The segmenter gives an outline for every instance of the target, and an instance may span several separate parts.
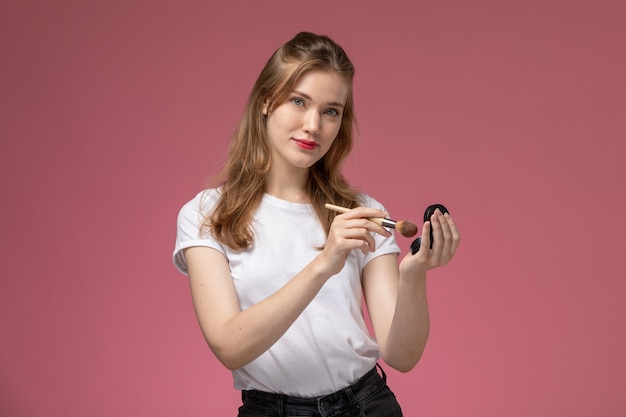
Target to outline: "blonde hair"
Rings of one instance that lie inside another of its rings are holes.
[[[349,87],[339,132],[331,147],[325,155],[311,167],[309,172],[308,191],[312,206],[327,234],[335,214],[324,208],[326,202],[351,207],[358,204],[358,194],[342,175],[341,168],[353,146],[353,133],[355,121],[352,87],[354,67],[343,49],[328,37],[307,32],[301,32],[280,47],[269,59],[254,85],[241,119],[233,136],[227,160],[214,180],[222,185],[220,197],[213,211],[206,216],[201,227],[202,232],[210,231],[219,241],[235,250],[242,250],[252,245],[254,233],[250,222],[263,197],[266,179],[271,162],[263,108],[266,103],[268,114],[284,102],[293,91],[303,75],[312,70],[332,71],[343,77]]]

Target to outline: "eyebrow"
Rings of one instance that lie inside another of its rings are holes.
[[[306,99],[310,101],[313,101],[313,99],[308,95],[307,94],[297,90],[294,90],[293,93],[301,96]],[[344,106],[344,104],[343,103],[335,102],[328,102],[330,103],[326,103],[330,106],[335,106],[343,108]]]

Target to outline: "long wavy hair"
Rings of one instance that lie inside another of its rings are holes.
[[[213,181],[221,186],[219,199],[213,211],[206,216],[200,229],[204,233],[211,231],[216,239],[234,250],[244,250],[253,243],[254,237],[252,218],[264,194],[266,180],[271,162],[271,157],[263,109],[265,102],[269,113],[286,101],[304,75],[312,70],[335,71],[348,83],[348,93],[338,134],[328,152],[309,169],[308,191],[312,206],[327,235],[335,214],[325,208],[324,203],[329,202],[347,207],[353,207],[359,204],[358,193],[346,180],[340,171],[353,146],[353,132],[356,122],[354,112],[352,85],[355,69],[344,50],[329,37],[308,32],[301,32],[277,49],[265,65],[253,87],[241,119],[234,133],[227,159]]]

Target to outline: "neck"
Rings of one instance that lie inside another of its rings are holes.
[[[265,187],[265,192],[275,197],[288,201],[296,203],[310,203],[311,201],[307,188],[308,178],[308,170],[298,170],[298,172],[292,172],[288,174],[278,175],[270,170]]]

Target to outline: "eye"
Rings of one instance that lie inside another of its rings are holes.
[[[335,109],[332,108],[325,111],[325,114],[329,115],[333,117],[335,117],[339,115],[339,112]]]
[[[303,106],[304,104],[304,100],[300,98],[296,97],[295,97],[290,100],[297,106]]]

